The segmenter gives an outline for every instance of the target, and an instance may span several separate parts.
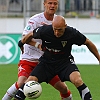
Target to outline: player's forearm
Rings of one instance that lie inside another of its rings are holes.
[[[37,41],[32,40],[28,43],[26,43],[32,46],[35,46],[36,42]]]
[[[91,52],[91,53],[95,54],[94,55],[98,60],[100,63],[100,55],[95,45],[89,40],[87,40],[88,42],[87,41],[86,45]]]
[[[35,46],[35,47],[40,49],[41,50],[42,50],[41,45],[40,43],[35,41],[31,38],[33,38],[33,32],[30,32],[30,33],[24,36],[23,37],[18,43],[18,45],[21,49],[25,43],[31,45],[31,46]]]
[[[23,44],[27,43],[28,45],[29,41],[30,43],[33,37],[33,32],[31,32],[29,33],[24,36],[23,37],[21,40],[21,41]]]
[[[42,50],[41,45],[40,43],[33,40],[27,44],[30,44],[28,45],[34,46],[39,49]]]
[[[100,63],[100,56],[98,51],[96,47],[96,46],[93,45],[91,49],[89,47],[89,49],[94,55],[98,60]]]

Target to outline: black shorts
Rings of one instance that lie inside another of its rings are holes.
[[[42,56],[42,61],[40,61],[40,63],[35,67],[30,76],[36,76],[38,78],[38,82],[41,83],[41,82],[45,82],[49,83],[50,80],[56,75],[58,75],[62,82],[65,81],[70,81],[69,76],[72,72],[77,71],[79,71],[77,66],[76,65],[72,56],[71,56],[67,59],[62,59],[54,61],[45,60]]]

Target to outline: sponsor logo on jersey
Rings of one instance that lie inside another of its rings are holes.
[[[34,24],[34,22],[30,22],[30,21],[27,23]]]
[[[57,52],[55,53],[62,51],[60,50],[59,50],[51,48],[46,47],[46,49],[50,50],[48,51]]]
[[[65,47],[65,46],[67,43],[67,41],[61,41],[63,47]]]
[[[31,30],[31,25],[29,25],[28,27],[27,25],[27,30]]]

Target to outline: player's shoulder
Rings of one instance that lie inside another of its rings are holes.
[[[41,27],[39,27],[39,31],[40,29],[42,33],[48,33],[53,31],[52,26],[53,25],[44,25]]]
[[[43,24],[42,29],[47,30],[52,30],[52,25],[44,25]]]
[[[37,28],[34,30],[37,34],[37,32],[43,35],[44,33],[44,35],[47,34],[51,33],[53,31],[52,26],[53,25],[44,25],[42,26]]]
[[[39,19],[43,19],[44,17],[43,11],[42,13],[39,13],[32,16],[29,20],[33,21],[31,20],[37,20],[38,22]]]
[[[65,28],[70,31],[76,30],[74,27],[68,26]]]
[[[76,30],[74,27],[68,26],[67,26],[65,30],[65,35],[69,38],[73,38],[71,37],[75,36]]]
[[[73,27],[69,26],[66,27],[66,32],[72,33],[76,33],[77,29]]]
[[[40,31],[41,29],[41,32],[45,31],[43,32],[53,30],[52,25],[44,25],[39,27],[38,27],[34,30],[38,31],[36,30]]]

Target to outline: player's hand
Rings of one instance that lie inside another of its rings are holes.
[[[24,47],[20,47],[22,54],[24,53]]]
[[[21,39],[18,43],[19,48],[20,47],[22,54],[24,53],[24,49],[23,45],[24,45],[21,41]]]
[[[39,49],[42,50],[42,46],[41,48],[42,45],[38,42],[33,42],[36,44],[34,46]]]
[[[42,49],[41,45],[42,46],[43,45],[39,44],[38,47],[41,51]]]

